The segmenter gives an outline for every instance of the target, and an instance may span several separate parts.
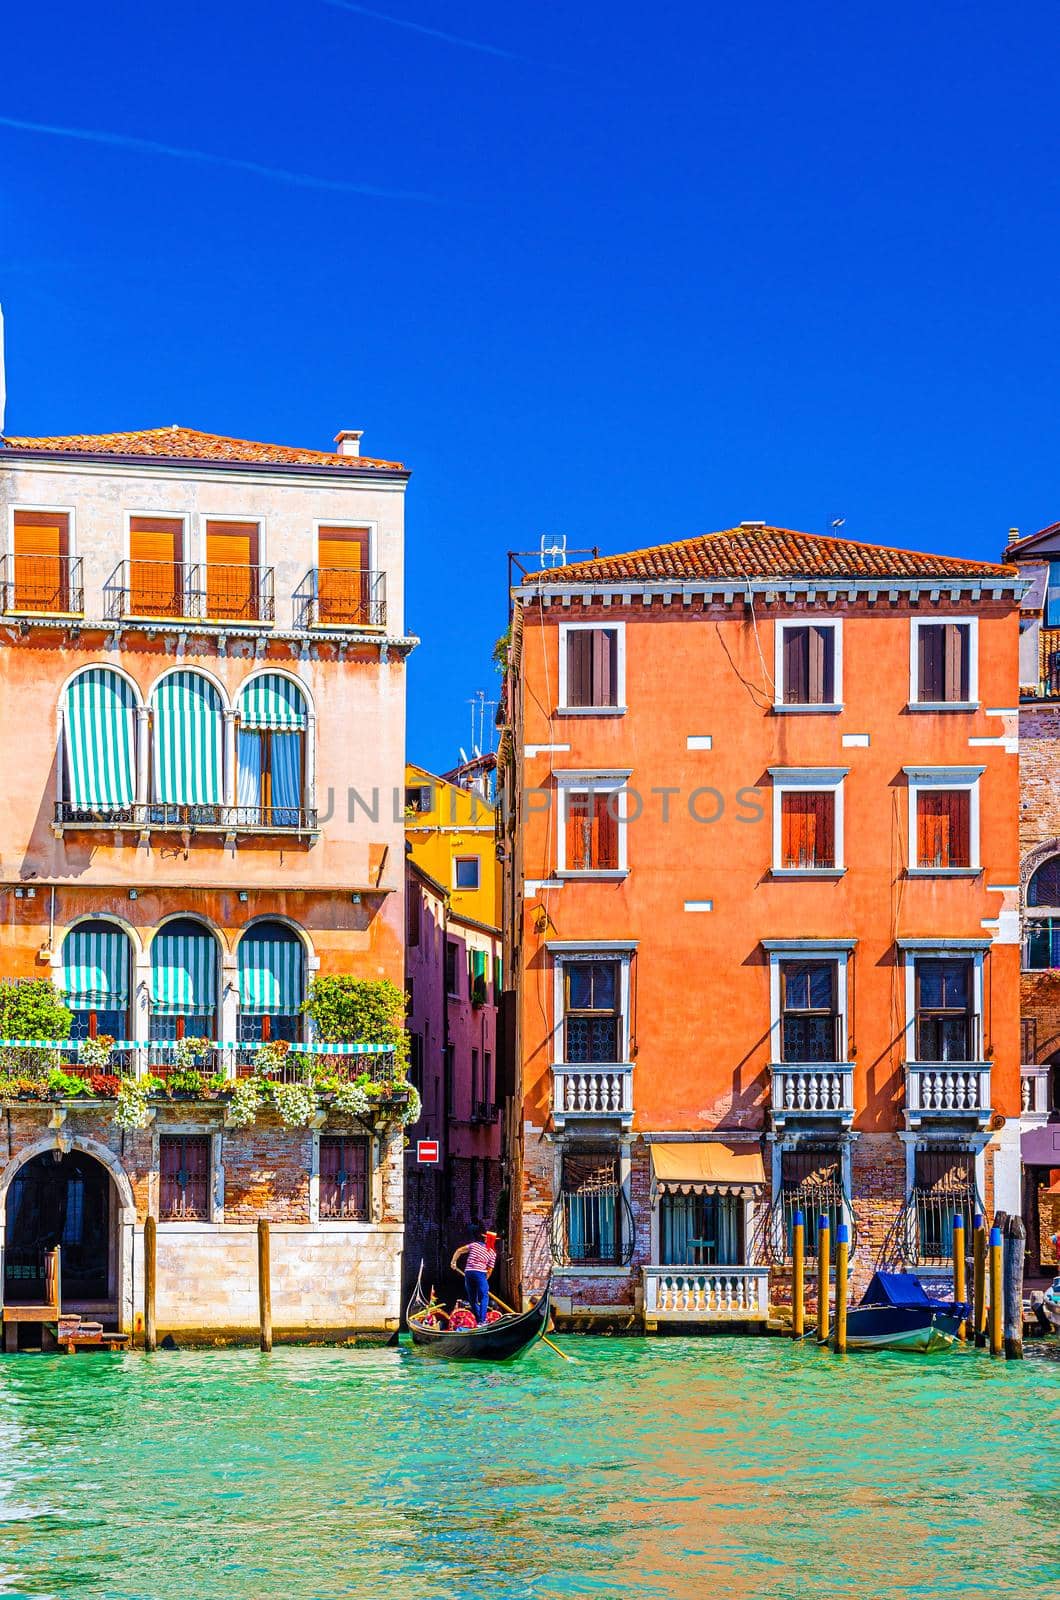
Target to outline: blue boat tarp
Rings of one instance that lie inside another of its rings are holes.
[[[899,1273],[877,1272],[873,1277],[861,1301],[861,1306],[914,1306],[945,1311],[966,1317],[971,1309],[966,1303],[958,1304],[952,1300],[945,1301],[929,1296],[918,1278],[912,1273]]]

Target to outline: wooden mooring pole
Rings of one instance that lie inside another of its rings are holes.
[[[844,1222],[837,1225],[836,1236],[836,1260],[834,1334],[835,1349],[837,1353],[847,1353],[847,1312],[849,1256],[849,1226]]]
[[[801,1209],[794,1211],[792,1242],[792,1298],[793,1312],[792,1335],[795,1340],[803,1339],[805,1331],[805,1228],[804,1215]]]
[[[818,1235],[817,1239],[818,1255],[817,1282],[817,1341],[822,1344],[827,1341],[829,1330],[829,1278],[830,1256],[830,1226],[829,1219],[825,1214],[818,1218]]]
[[[975,1213],[973,1225],[973,1320],[972,1329],[976,1348],[985,1347],[987,1321],[986,1298],[987,1238],[984,1216],[980,1213]]]
[[[257,1226],[260,1347],[263,1352],[272,1351],[271,1274],[270,1237],[270,1225],[267,1219],[259,1218]]]
[[[1003,1249],[1004,1343],[1005,1359],[1014,1360],[1023,1359],[1023,1285],[1026,1229],[1022,1217],[1008,1214],[1005,1225]]]
[[[157,1224],[154,1215],[147,1215],[144,1225],[144,1347],[146,1351],[155,1351],[157,1347],[156,1301],[157,1261]]]
[[[953,1218],[952,1245],[954,1302],[964,1302],[966,1298],[966,1251],[964,1219],[960,1213]],[[963,1319],[957,1328],[957,1338],[961,1341],[966,1340],[968,1324]]]
[[[1003,1353],[1003,1271],[1002,1264],[1003,1246],[1001,1228],[994,1226],[990,1230],[989,1245],[989,1335],[990,1353],[992,1357],[1000,1357]]]

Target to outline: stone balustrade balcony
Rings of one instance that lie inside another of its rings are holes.
[[[769,1313],[769,1268],[764,1266],[716,1266],[700,1267],[648,1266],[642,1269],[644,1294],[644,1316],[646,1329],[651,1332],[662,1321],[712,1323],[767,1321]]]
[[[558,1132],[570,1122],[611,1122],[627,1129],[633,1122],[633,1063],[552,1064],[552,1120]]]
[[[774,1062],[770,1064],[771,1084],[771,1109],[774,1127],[779,1130],[789,1122],[798,1123],[824,1121],[849,1126],[853,1118],[853,1063],[835,1061],[831,1062]]]
[[[912,1129],[925,1125],[952,1123],[986,1127],[992,1114],[990,1062],[982,1061],[962,1062],[907,1062],[905,1109],[908,1126]]]

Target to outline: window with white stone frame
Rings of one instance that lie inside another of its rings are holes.
[[[628,870],[627,828],[628,824],[626,783],[630,772],[557,774],[557,814],[556,833],[557,871],[563,877],[612,878],[623,877]]]
[[[775,629],[774,710],[780,712],[838,712],[842,710],[842,624],[840,619],[777,621]]]
[[[844,781],[849,768],[811,768],[773,767],[769,769],[773,784],[773,875],[778,877],[840,874],[845,870],[844,847]]]
[[[905,767],[908,789],[908,871],[915,875],[950,876],[975,875],[980,869],[980,780],[985,767]]]
[[[942,710],[949,711],[974,709],[978,702],[978,623],[975,617],[951,617],[946,619],[912,618],[910,625],[910,686],[909,709],[919,711]]]
[[[625,712],[625,629],[623,623],[590,623],[572,622],[559,625],[558,712],[571,715],[619,715]]]

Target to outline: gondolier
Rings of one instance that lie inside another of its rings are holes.
[[[467,1257],[463,1272],[468,1301],[479,1326],[485,1325],[489,1303],[489,1277],[496,1263],[496,1233],[480,1227],[480,1238],[458,1248],[454,1253],[451,1264],[454,1271],[460,1271],[459,1262],[462,1257]]]

